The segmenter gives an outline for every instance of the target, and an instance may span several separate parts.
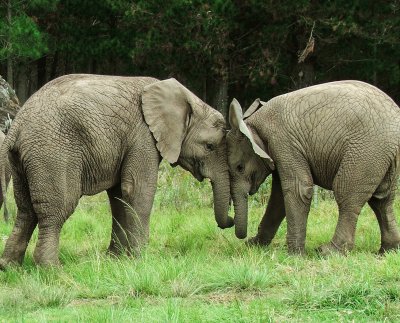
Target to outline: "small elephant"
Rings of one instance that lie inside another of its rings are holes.
[[[136,255],[149,238],[149,218],[156,189],[159,163],[163,157],[174,166],[179,165],[190,172],[200,181],[207,177],[211,180],[214,196],[214,206],[216,221],[221,228],[233,226],[233,219],[228,216],[230,200],[229,173],[227,162],[225,134],[225,122],[223,116],[202,101],[175,79],[159,80],[147,77],[128,77],[74,74],[61,77],[49,82],[32,96],[23,106],[16,117],[3,146],[8,152],[11,167],[18,213],[13,231],[7,241],[0,264],[3,269],[10,263],[21,263],[33,231],[38,224],[38,240],[34,253],[35,263],[42,265],[59,265],[58,253],[60,230],[75,208],[81,196],[107,191],[112,213],[112,231],[109,252],[116,254],[123,252]],[[126,208],[120,199],[129,204],[132,209]]]
[[[357,219],[363,205],[368,202],[376,215],[381,230],[381,243],[380,252],[400,247],[400,237],[393,211],[393,203],[399,170],[400,128],[400,110],[393,100],[374,86],[358,81],[338,81],[309,87],[276,97],[267,102],[256,101],[243,115],[239,103],[234,99],[230,107],[229,121],[232,128],[227,135],[228,159],[231,176],[231,191],[235,212],[235,233],[238,238],[245,238],[247,234],[247,196],[255,193],[268,175],[272,172],[272,191],[265,214],[259,226],[257,235],[249,240],[250,244],[269,245],[286,214],[287,221],[287,246],[290,253],[304,253],[307,221],[314,184],[333,191],[339,210],[338,224],[331,242],[318,248],[322,255],[336,252],[345,253],[353,248]]]

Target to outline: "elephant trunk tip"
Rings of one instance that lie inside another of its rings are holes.
[[[245,239],[247,236],[247,231],[245,228],[244,230],[241,228],[237,226],[235,228],[235,234],[238,239]]]
[[[222,222],[217,220],[218,227],[222,229],[230,228],[234,226],[234,221],[232,217],[228,216],[225,221]]]

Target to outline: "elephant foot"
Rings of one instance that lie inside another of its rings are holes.
[[[19,263],[8,259],[2,258],[0,260],[0,271],[5,271],[12,266],[17,266],[22,265]]]
[[[296,248],[288,248],[288,254],[295,256],[304,256],[306,255],[305,248],[301,248],[300,247]]]
[[[107,254],[114,257],[121,256],[119,255],[123,254],[123,247],[119,244],[111,242],[107,250]]]
[[[127,255],[129,257],[139,257],[140,255],[140,248],[136,247],[130,247],[122,246],[121,244],[117,243],[110,243],[110,245],[107,250],[107,254],[110,256],[114,257],[118,257],[123,255]]]
[[[270,241],[261,238],[257,235],[252,238],[249,239],[244,243],[248,246],[263,246],[267,247],[270,243]]]
[[[382,243],[380,248],[378,252],[378,254],[383,254],[388,251],[392,250],[399,251],[400,249],[400,241],[395,241],[397,242],[386,243]]]
[[[341,248],[337,247],[334,243],[330,242],[329,243],[322,245],[316,249],[317,252],[319,256],[325,257],[330,256],[336,254],[346,255],[347,254],[349,250],[345,248]]]
[[[55,260],[36,260],[35,258],[35,263],[37,266],[44,267],[60,267],[62,266],[60,261],[59,259]]]
[[[223,229],[230,228],[234,226],[234,220],[233,218],[228,216],[227,221],[224,225],[218,225],[219,228]]]
[[[37,251],[35,252],[34,253],[34,261],[37,266],[50,267],[61,267],[61,263],[58,257],[58,256],[49,257],[51,256],[49,255],[37,252]]]
[[[6,260],[2,259],[0,259],[0,269],[1,271],[5,271],[7,268],[9,264]]]

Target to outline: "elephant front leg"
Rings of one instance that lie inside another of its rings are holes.
[[[275,235],[279,227],[285,216],[285,208],[283,195],[280,181],[278,173],[274,171],[273,175],[271,194],[268,203],[266,211],[264,215],[258,228],[258,232],[256,236],[248,240],[248,244],[253,245],[259,245],[268,246],[271,242]]]
[[[120,184],[106,191],[108,195],[111,208],[112,216],[112,227],[111,238],[110,243],[108,248],[108,252],[113,255],[117,255],[121,254],[128,249],[128,242],[127,235],[123,229],[127,227],[126,218],[125,205],[123,201],[121,189],[121,185]]]
[[[296,254],[305,254],[305,245],[307,221],[313,192],[313,186],[311,176],[304,176],[303,178],[299,177],[295,177],[291,179],[282,180],[282,188],[283,192],[287,223],[287,245],[289,253]]]
[[[123,201],[118,201],[112,202],[113,212],[113,231],[109,250],[112,251],[119,247],[124,249],[130,255],[139,255],[142,248],[147,244],[149,237],[149,221],[157,185],[159,158],[157,150],[151,151],[147,151],[148,154],[145,153],[146,149],[143,149],[139,152],[134,152],[127,157],[124,163],[121,174],[121,183],[120,190]]]
[[[137,181],[125,181],[121,184],[123,200],[128,204],[123,205],[125,209],[124,218],[119,229],[114,231],[119,240],[119,243],[123,242],[123,246],[128,254],[137,256],[140,255],[142,249],[147,243],[149,239],[149,226],[150,216],[156,188],[156,180],[152,184],[148,181]]]

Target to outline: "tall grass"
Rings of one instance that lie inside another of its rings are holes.
[[[377,221],[369,208],[365,207],[360,216],[357,230],[355,250],[346,257],[338,256],[321,258],[313,251],[317,246],[330,240],[337,220],[337,206],[328,194],[321,195],[317,207],[313,205],[309,216],[306,257],[288,256],[285,245],[285,222],[268,248],[248,247],[234,236],[233,229],[219,230],[213,218],[211,189],[209,184],[196,182],[189,173],[162,163],[159,178],[159,185],[151,219],[150,242],[139,258],[119,257],[108,257],[105,252],[111,235],[111,218],[106,194],[82,198],[75,212],[64,226],[61,234],[60,257],[63,264],[62,268],[38,268],[33,264],[32,255],[37,236],[35,231],[22,267],[0,272],[0,321],[59,321],[106,322],[110,321],[171,322],[251,322],[288,321],[400,321],[400,253],[392,252],[384,256],[376,256],[380,240]],[[268,181],[250,201],[250,217],[249,232],[255,234],[271,188]],[[10,233],[12,225],[0,222],[0,252],[4,247],[5,237]],[[400,212],[400,199],[395,199],[396,214]]]

